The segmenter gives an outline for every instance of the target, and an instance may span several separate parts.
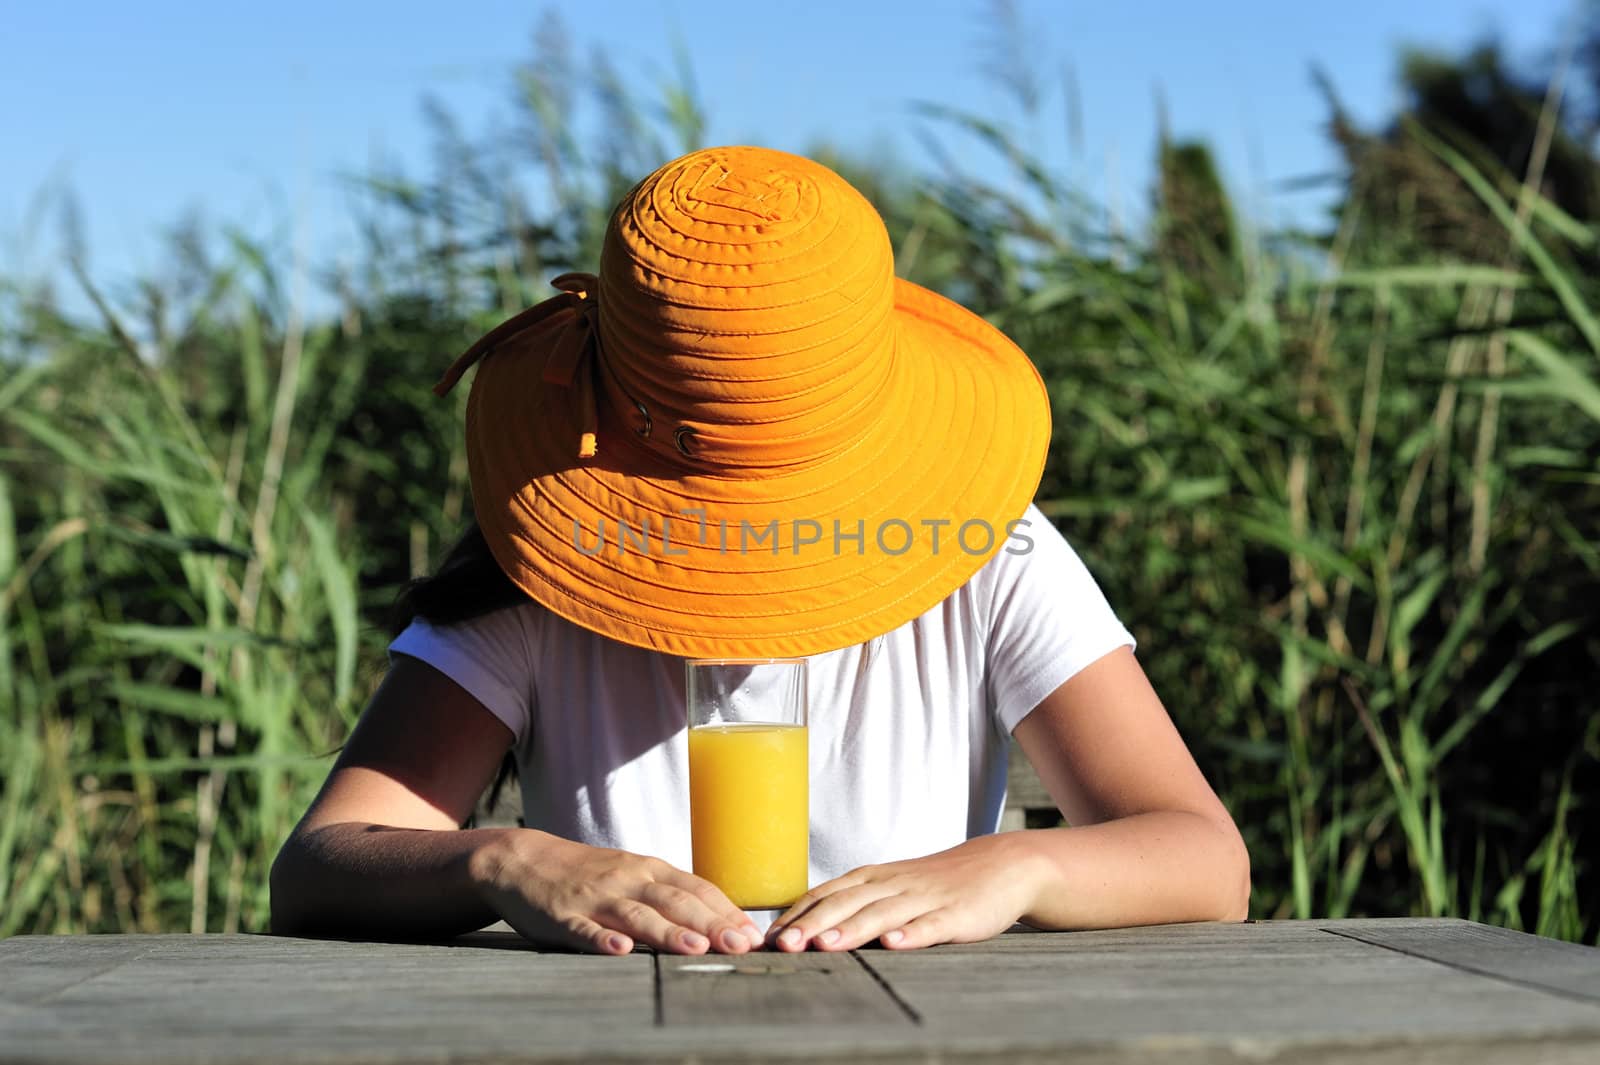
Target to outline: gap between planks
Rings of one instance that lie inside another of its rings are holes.
[[[1402,944],[1390,941],[1375,929],[1336,929],[1323,926],[1320,930],[1331,935],[1434,963],[1459,971],[1588,1005],[1600,1005],[1600,995],[1550,982],[1526,978],[1462,960],[1452,952],[1425,949],[1413,944]]]
[[[923,1024],[922,1016],[893,987],[857,950],[852,950],[848,953],[860,964],[885,993],[901,1010],[913,1024],[919,1026]]]
[[[788,1025],[824,1022],[847,1025],[923,1025],[921,1016],[858,951],[808,952],[754,952],[743,955],[683,956],[654,952],[655,1028],[668,1030],[738,1017],[749,1023]]]

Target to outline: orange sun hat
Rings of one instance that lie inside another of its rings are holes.
[[[563,293],[504,322],[459,357],[434,390],[442,396],[479,359],[465,420],[475,516],[493,556],[514,584],[557,615],[617,641],[683,656],[808,656],[888,633],[938,604],[1002,549],[1037,488],[1050,436],[1049,398],[1033,363],[999,331],[963,307],[894,276],[890,237],[871,204],[833,171],[802,157],[753,146],[700,150],[663,166],[632,189],[612,213],[597,275],[566,274],[553,282]]]

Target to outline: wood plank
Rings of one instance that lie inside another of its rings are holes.
[[[807,954],[794,972],[739,975],[667,972],[661,986],[661,1025],[657,1025],[656,970],[726,960],[640,953],[622,958],[539,952],[513,935],[478,934],[451,945],[350,943],[248,936],[70,937],[0,941],[0,1062],[316,1063],[561,1062],[782,1062],[832,1061],[1024,1063],[1065,1060],[1094,1065],[1273,1062],[1325,1065],[1464,1065],[1495,1061],[1589,1064],[1600,1059],[1600,1004],[1565,998],[1335,934],[1341,922],[1272,922],[1248,925],[1211,924],[1079,933],[1028,933],[916,952],[862,951],[857,955]],[[839,1016],[774,1021],[773,1011],[808,1008],[822,999],[807,989],[783,1001],[777,984],[825,983],[838,977],[874,1004]],[[860,963],[870,965],[921,1017],[877,1014],[890,995]],[[738,964],[795,965],[795,956],[767,953],[730,959]],[[750,981],[712,996],[710,984],[689,985],[689,978]]]
[[[662,1025],[666,1027],[715,1025],[736,1019],[739,1024],[770,1026],[856,1024],[903,1025],[916,1022],[854,954],[803,953],[793,955],[764,951],[741,956],[657,956]]]
[[[1210,922],[1068,932],[1045,931],[1017,923],[1002,936],[974,943],[942,945],[936,949],[942,953],[985,955],[995,953],[1010,954],[1036,951],[1052,954],[1085,951],[1145,951],[1167,946],[1186,948],[1236,948],[1243,936],[1253,949],[1275,952],[1286,947],[1317,950],[1324,944],[1323,921],[1253,921],[1236,923]],[[863,957],[870,961],[890,952],[874,945],[863,948]]]
[[[1007,781],[1006,809],[1019,811],[1038,810],[1056,812],[1057,808],[1019,744],[1013,738],[1010,742]]]
[[[1405,920],[1371,919],[1340,922],[1327,928],[1336,934],[1472,972],[1584,1000],[1600,1002],[1600,949],[1456,919]]]
[[[0,1004],[37,1004],[60,992],[137,958],[146,949],[141,936],[106,936],[84,937],[20,936],[0,941],[0,972],[4,972],[4,980],[0,982]],[[63,942],[70,943],[70,948],[63,948]]]
[[[605,1050],[617,1030],[653,1028],[655,1013],[653,962],[647,953],[618,958],[533,951],[515,936],[468,946],[362,943],[251,936],[173,936],[133,936],[140,948],[136,958],[53,993],[45,1009],[7,1019],[0,1060],[233,1061],[437,1061],[453,1055],[488,1058],[522,1055],[525,1047],[552,1044],[570,1055]],[[0,942],[0,998],[9,998],[14,973],[38,987],[36,971],[56,960],[81,972],[78,952],[99,937],[64,937],[40,943]]]
[[[1503,1039],[1568,1040],[1600,1057],[1600,1009],[1326,932],[1319,921],[1255,925],[1199,925],[1067,934],[1006,936],[989,942],[920,952],[862,951],[862,956],[922,1018],[931,1031],[958,1033],[981,1016],[985,1031],[1071,1044],[1111,1045],[1184,1040],[1206,1045],[1318,1046],[1408,1044]]]

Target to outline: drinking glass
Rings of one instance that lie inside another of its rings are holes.
[[[809,809],[807,666],[806,659],[721,659],[687,661],[687,701],[693,873],[713,882],[741,909],[760,910],[786,908],[808,889]]]

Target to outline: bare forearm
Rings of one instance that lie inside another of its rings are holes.
[[[511,829],[442,830],[412,829],[357,823],[332,824],[292,837],[279,854],[271,873],[272,928],[277,934],[422,937],[451,935],[483,927],[497,919],[479,889],[478,853]]]
[[[1041,882],[1034,907],[1021,918],[1034,927],[1056,930],[1117,927],[1196,921],[1239,921],[1248,916],[1249,858],[1235,830],[1194,813],[1173,811],[1141,814],[1093,825],[1032,830],[1006,834],[1036,858]]]

